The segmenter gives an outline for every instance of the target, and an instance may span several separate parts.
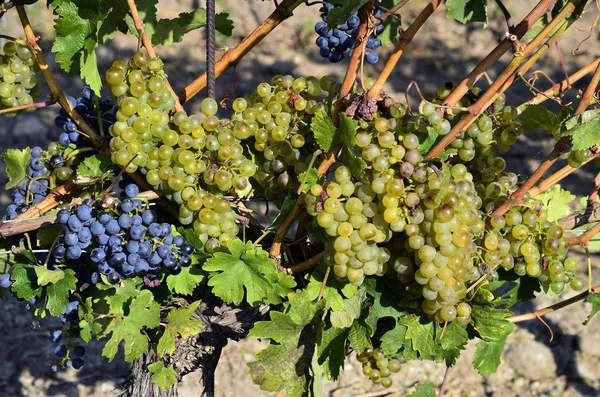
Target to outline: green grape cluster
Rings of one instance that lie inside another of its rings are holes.
[[[407,361],[402,355],[394,356],[384,354],[382,350],[378,348],[375,349],[368,349],[357,355],[357,361],[362,364],[362,370],[363,374],[369,377],[374,384],[381,384],[384,388],[388,388],[392,386],[392,380],[390,377],[392,373],[400,372],[401,366]]]
[[[153,148],[161,141],[171,143],[170,137],[177,137],[177,133],[169,128],[169,115],[163,111],[174,106],[175,100],[166,86],[166,78],[162,70],[163,63],[157,58],[149,59],[145,53],[138,51],[128,63],[117,59],[107,71],[105,77],[107,85],[116,98],[119,109],[116,115],[117,120],[114,125],[110,127],[109,132],[112,137],[110,144],[112,161],[116,164],[125,167],[128,172],[134,172],[140,167],[145,167],[150,159],[149,155]]]
[[[250,107],[245,100],[238,98],[233,102],[234,118],[243,121],[239,128],[248,130],[247,136],[253,136],[251,147],[262,162],[260,169],[256,173],[255,178],[264,188],[266,198],[276,199],[278,195],[292,187],[297,179],[296,176],[307,170],[307,157],[311,155],[302,151],[308,143],[312,143],[310,128],[311,120],[316,111],[324,107],[323,103],[314,100],[333,85],[331,78],[318,79],[312,76],[295,78],[289,75],[275,75],[270,83],[262,82],[250,97]]]
[[[469,144],[444,161],[424,162],[419,147],[429,134],[427,128],[433,128],[438,135],[446,135],[461,114],[440,117],[433,102],[422,102],[418,114],[411,114],[405,105],[394,103],[371,122],[361,121],[355,137],[354,151],[368,165],[363,176],[352,175],[348,167],[341,165],[332,172],[326,183],[313,185],[305,196],[307,211],[326,232],[325,261],[332,269],[337,279],[360,286],[366,276],[395,276],[413,299],[419,300],[422,311],[438,322],[454,321],[466,325],[472,320],[468,293],[482,277],[492,280],[497,279],[499,268],[523,276],[536,277],[544,288],[559,293],[569,283],[574,290],[582,289],[583,281],[573,275],[578,261],[566,257],[568,246],[562,227],[547,222],[547,213],[540,202],[529,199],[524,205],[515,207],[504,216],[492,216],[493,212],[517,189],[517,174],[505,172],[506,162],[496,154],[502,149],[501,136],[513,131],[515,139],[522,130],[515,118],[514,109],[504,105],[502,96],[495,105],[496,113],[492,116],[482,115],[461,140]]]
[[[5,109],[32,104],[39,95],[39,81],[35,72],[35,62],[32,52],[28,47],[18,44],[13,41],[7,41],[3,47],[3,53],[0,57],[0,90],[1,108]],[[11,117],[15,116],[18,112],[12,112],[4,115]],[[27,111],[32,111],[36,109],[32,108]]]

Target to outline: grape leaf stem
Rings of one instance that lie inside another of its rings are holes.
[[[263,21],[257,28],[246,37],[234,48],[228,49],[215,65],[215,77],[219,76],[231,67],[236,65],[243,57],[281,23],[293,15],[293,11],[306,0],[283,0],[268,18]],[[180,92],[178,96],[181,103],[185,103],[205,88],[207,84],[207,75],[206,72],[197,78]]]
[[[142,44],[151,58],[155,58],[156,54],[152,46],[151,40],[145,32],[143,23],[140,17],[134,0],[127,0],[127,3],[136,28],[141,39]],[[168,80],[165,80],[166,86],[169,90],[173,96],[175,100],[175,111],[184,111],[183,107],[180,102],[176,93],[170,84]]]
[[[515,323],[536,319],[558,310],[585,299],[592,294],[600,293],[600,285],[593,287],[590,291],[586,291],[580,294],[573,297],[544,308],[528,313],[506,317],[506,320]]]
[[[522,45],[515,36],[512,38],[516,52],[514,57],[492,84],[478,99],[475,103],[468,108],[468,114],[461,118],[459,121],[443,139],[426,155],[426,159],[432,159],[438,156],[457,136],[465,131],[493,102],[496,98],[516,80],[516,74],[519,70],[521,65],[542,43],[546,38],[550,35],[546,43],[547,44],[558,38],[567,29],[565,28],[577,19],[574,12],[575,8],[575,4],[571,2],[564,6],[558,15],[547,25],[543,28],[539,34],[526,45]],[[551,46],[546,45],[541,48],[543,52],[539,52],[532,57],[533,61],[524,66],[528,69],[542,53]],[[564,20],[569,14],[573,14],[568,22]],[[562,24],[566,24],[554,32],[555,28],[559,27]],[[524,73],[523,68],[520,73]]]
[[[368,99],[372,100],[376,100],[380,95],[381,90],[395,68],[399,60],[402,56],[406,48],[410,43],[416,34],[428,19],[439,6],[443,2],[440,0],[431,0],[429,4],[425,7],[412,23],[401,35],[400,39],[389,58],[380,74],[375,82],[368,92]]]
[[[560,95],[564,92],[571,88],[571,85],[586,76],[597,68],[600,63],[600,58],[598,58],[569,76],[569,79],[553,85],[552,87],[538,94],[533,98],[517,107],[518,112],[521,113],[528,105],[540,104],[549,99]]]
[[[569,150],[570,146],[570,136],[565,136],[558,140],[548,158],[542,162],[538,168],[534,172],[504,203],[493,212],[493,215],[503,215],[514,206],[520,204],[523,198],[542,177],[548,170],[558,159],[561,155]],[[575,115],[583,113],[589,104],[600,81],[600,64],[598,64],[590,82],[586,88],[575,110]]]
[[[103,139],[77,111],[73,107],[57,82],[38,43],[39,38],[35,34],[28,18],[24,5],[16,3],[15,7],[18,13],[26,38],[27,46],[31,49],[32,53],[47,84],[51,92],[50,97],[51,100],[56,100],[60,105],[90,139],[95,147],[101,147],[103,143]]]

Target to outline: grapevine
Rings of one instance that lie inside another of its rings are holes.
[[[275,75],[257,85],[250,94],[222,101],[206,96],[193,108],[184,104],[209,83],[203,74],[177,94],[167,72],[168,61],[152,47],[182,41],[189,31],[204,27],[205,9],[184,12],[174,19],[159,19],[154,11],[131,0],[118,6],[103,0],[95,7],[74,2],[50,3],[57,19],[54,47],[58,67],[67,73],[78,71],[86,85],[74,99],[58,84],[30,23],[24,1],[14,3],[26,40],[5,36],[0,59],[0,114],[13,118],[57,103],[52,140],[46,147],[12,148],[3,154],[12,199],[0,224],[5,268],[0,276],[0,287],[39,317],[57,317],[61,326],[47,330],[55,359],[47,364],[52,372],[85,367],[86,344],[95,338],[103,343],[102,355],[112,361],[121,349],[132,370],[121,388],[126,395],[175,395],[178,383],[189,373],[201,368],[206,395],[215,395],[214,371],[227,341],[253,337],[270,342],[248,365],[250,379],[266,392],[286,391],[289,396],[319,395],[320,377],[337,380],[347,359],[356,360],[374,388],[388,389],[410,360],[432,360],[452,367],[470,339],[477,339],[474,366],[482,376],[497,371],[505,342],[517,322],[535,319],[584,299],[594,306],[586,324],[600,308],[599,292],[591,280],[593,237],[600,232],[597,176],[583,210],[574,212],[580,199],[557,184],[600,156],[598,93],[600,74],[598,59],[545,91],[528,82],[536,96],[522,105],[510,103],[508,91],[583,14],[587,1],[560,3],[543,0],[492,49],[464,80],[446,83],[433,92],[421,92],[417,81],[409,84],[406,98],[394,97],[382,89],[411,42],[442,2],[431,0],[411,23],[398,30],[405,1],[322,2],[315,30],[318,56],[338,64],[349,58],[343,81],[330,76]],[[530,178],[522,179],[505,160],[526,133],[545,130],[555,147]],[[215,63],[216,76],[235,65],[272,30],[308,2],[284,0],[262,24]],[[116,30],[138,36],[138,48],[103,71],[97,64],[96,52]],[[580,294],[530,314],[513,315],[515,304],[541,294],[560,295],[571,290]],[[461,22],[489,22],[487,11],[469,13],[454,2],[448,2],[448,16]],[[488,85],[478,78],[511,50],[513,58]],[[592,71],[592,77],[572,106],[559,97]],[[105,18],[109,23],[87,33],[85,43],[73,40],[73,26],[92,26]],[[226,14],[217,14],[216,31],[232,34]],[[365,79],[365,69],[379,63],[386,57],[377,79]],[[575,252],[582,245],[588,255],[588,276]],[[34,103],[44,82],[51,93],[46,102]],[[562,107],[558,113],[543,105],[549,98]],[[433,397],[433,388],[425,384],[416,393]],[[564,167],[542,179],[557,161]],[[407,95],[413,87],[419,95],[418,104]]]

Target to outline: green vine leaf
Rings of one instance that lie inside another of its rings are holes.
[[[63,273],[62,276],[54,281],[47,273],[43,280],[48,283],[45,288],[47,299],[46,307],[52,316],[58,316],[64,313],[66,307],[69,303],[69,298],[71,291],[75,291],[77,280],[75,276],[75,271],[71,269],[67,269],[63,271],[59,270],[54,271],[50,270],[46,270],[49,272]],[[37,269],[42,267],[36,267],[36,275],[37,273]]]
[[[333,311],[344,311],[344,298],[348,299],[353,297],[357,290],[357,287],[349,283],[345,283],[329,278],[323,291],[322,298],[326,305],[326,309],[330,309]],[[309,295],[311,300],[315,301],[318,297],[322,287],[322,282],[325,272],[325,266],[318,266],[306,276],[308,283],[306,290]]]
[[[5,172],[8,178],[8,181],[5,186],[5,189],[11,189],[15,187],[28,176],[27,171],[31,158],[31,148],[28,147],[22,150],[16,149],[9,149],[1,155],[6,165]]]
[[[148,371],[155,375],[152,378],[154,383],[160,388],[164,389],[169,388],[173,386],[177,383],[177,374],[171,366],[165,368],[164,362],[162,360],[149,365],[148,366]]]
[[[543,130],[554,134],[557,128],[560,128],[560,118],[552,112],[543,106],[538,104],[530,105],[525,108],[521,114],[521,125],[525,133],[528,133],[537,129]]]
[[[495,373],[498,367],[501,363],[501,357],[508,334],[499,339],[488,342],[483,340],[478,342],[476,345],[476,350],[474,356],[473,366],[477,370],[479,374],[483,376]]]
[[[258,321],[248,335],[257,338],[271,338],[271,344],[265,349],[256,355],[256,360],[249,363],[250,375],[254,383],[260,386],[262,390],[275,392],[285,388],[288,396],[304,396],[308,391],[309,383],[309,372],[315,351],[315,346],[317,334],[317,327],[315,323],[321,321],[324,307],[323,302],[311,302],[305,290],[290,295],[289,300],[284,306],[284,312],[270,311],[270,321]]]
[[[205,271],[211,272],[208,285],[213,287],[213,293],[228,303],[240,304],[245,299],[250,305],[255,306],[261,303],[267,303],[276,304],[281,303],[281,299],[291,292],[291,287],[296,285],[292,277],[287,275],[279,276],[275,261],[268,257],[268,253],[259,248],[254,248],[251,242],[245,244],[238,239],[227,246],[231,254],[219,252],[214,254],[214,257],[207,260],[203,267]]]
[[[591,320],[600,310],[600,294],[596,293],[589,295],[584,302],[592,304],[592,309],[590,313],[586,319],[583,324],[587,326]]]
[[[168,288],[171,292],[187,296],[192,295],[196,287],[202,283],[206,276],[202,269],[193,265],[188,267],[182,268],[181,272],[177,275],[171,274],[167,276],[166,280]]]
[[[473,305],[472,308],[473,328],[477,331],[481,339],[488,341],[500,340],[512,332],[515,328],[515,324],[504,319],[512,314],[508,309],[498,309],[491,305]]]
[[[328,152],[332,151],[332,146],[336,132],[336,128],[332,120],[323,108],[319,108],[312,118],[311,125],[311,131],[313,132],[315,140],[318,145],[323,151]]]
[[[385,354],[396,355],[404,346],[404,340],[406,333],[407,328],[398,324],[396,327],[388,331],[380,337],[381,344],[381,348]]]
[[[412,341],[412,349],[418,352],[424,360],[435,356],[436,346],[436,340],[434,332],[434,324],[427,319],[422,319],[421,317],[411,314],[404,317],[400,320],[400,324],[406,327],[406,338]]]
[[[37,284],[37,276],[33,266],[20,263],[13,264],[11,275],[11,279],[13,282],[11,289],[17,296],[17,297],[28,301],[40,295],[43,289]]]
[[[359,156],[355,156],[348,148],[344,147],[341,152],[340,159],[341,163],[348,167],[352,175],[358,178],[362,178],[364,176],[365,170],[367,166],[366,162]]]
[[[105,44],[112,37],[117,30],[125,31],[126,27],[124,21],[128,11],[126,3],[116,0],[77,2],[55,0],[50,3],[56,16],[54,28],[56,33],[56,39],[51,51],[56,54],[56,61],[62,69],[71,74],[78,73],[95,92],[99,93],[102,86],[98,68],[95,50],[98,46]]]
[[[153,45],[170,45],[182,41],[186,33],[206,26],[206,10],[203,8],[199,8],[191,12],[182,12],[176,18],[170,19],[158,19],[156,6],[159,0],[138,0],[136,3],[140,17],[144,24],[144,28],[145,32],[151,40]],[[224,13],[220,13],[215,16],[215,27],[217,31],[226,36],[231,36],[233,29],[233,22],[228,18],[230,14]],[[128,13],[126,19],[130,32],[137,36],[138,34],[134,21]]]
[[[594,109],[586,111],[581,114],[573,116],[565,120],[561,132],[561,136],[572,136],[572,145],[573,150],[584,150],[600,144],[600,110]]]
[[[345,353],[346,349],[346,340],[348,339],[349,331],[348,329],[342,329],[333,327],[329,327],[321,332],[321,336],[317,344],[318,363],[323,366],[324,375],[329,379],[333,380],[337,380],[342,370],[346,355]]]
[[[487,0],[447,0],[446,4],[448,8],[448,12],[447,14],[449,19],[455,19],[461,23],[478,22],[483,22],[487,24],[488,17],[487,10]]]
[[[539,200],[543,203],[548,215],[548,221],[552,222],[557,221],[569,214],[571,211],[569,204],[576,199],[576,196],[566,190],[562,189],[560,185],[555,185],[549,190],[533,198]]]
[[[99,178],[102,180],[106,180],[115,175],[112,169],[113,168],[113,164],[109,156],[103,155],[92,155],[84,157],[84,159],[79,165],[76,172],[78,177],[92,177]]]
[[[148,290],[137,291],[136,297],[132,298],[128,306],[128,315],[118,314],[113,312],[114,316],[104,333],[107,336],[112,333],[111,338],[107,341],[102,353],[106,357],[112,362],[117,352],[120,341],[124,342],[125,361],[130,362],[137,358],[142,356],[147,350],[149,344],[148,337],[143,331],[147,328],[151,329],[158,327],[160,320],[160,306],[154,300],[152,292]]]
[[[435,397],[436,395],[433,383],[431,382],[427,382],[425,383],[417,386],[416,390],[412,393],[406,396],[407,397]]]
[[[201,320],[191,318],[195,313],[201,301],[197,301],[184,308],[173,309],[168,313],[166,321],[165,329],[157,345],[157,354],[162,357],[166,354],[172,354],[175,350],[175,343],[177,338],[185,339],[200,333],[203,323]]]

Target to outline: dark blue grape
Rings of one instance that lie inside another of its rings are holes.
[[[137,185],[133,184],[130,184],[125,187],[125,194],[127,197],[132,198],[136,197],[139,193],[139,189]]]
[[[105,213],[101,213],[98,217],[98,221],[103,225],[106,225],[113,219],[111,215],[107,213],[103,212]]]
[[[97,237],[105,233],[105,228],[103,224],[98,221],[94,221],[90,226],[90,228],[89,228],[92,235]]]
[[[64,237],[65,244],[68,246],[73,246],[78,244],[79,240],[77,233],[66,233]]]
[[[85,354],[85,348],[82,346],[81,345],[74,347],[72,350],[73,355],[76,357],[83,357]]]
[[[67,258],[73,260],[79,259],[81,256],[82,252],[81,248],[77,245],[75,245],[67,248],[66,255]]]
[[[134,205],[133,201],[129,199],[126,199],[121,202],[120,207],[121,211],[128,213],[129,212],[133,211],[134,207]]]
[[[107,245],[110,238],[110,236],[106,234],[102,234],[96,238],[97,243],[102,246]]]
[[[76,213],[77,217],[83,222],[88,220],[92,218],[93,216],[93,209],[87,205],[82,205],[77,208]]]
[[[1,275],[0,276],[0,287],[7,289],[11,287],[13,282],[10,279],[11,276],[10,273],[5,273]]]
[[[70,216],[67,222],[68,229],[72,232],[76,233],[83,229],[83,225],[79,218],[75,215],[70,215]]]
[[[156,221],[156,215],[154,212],[154,211],[149,210],[145,210],[142,214],[142,220],[144,225],[148,226]]]
[[[136,214],[137,215],[132,216],[132,224],[135,225],[141,225],[143,224],[143,220],[141,216]]]
[[[189,256],[182,256],[179,260],[179,264],[183,267],[187,267],[191,265],[191,260]]]
[[[111,219],[106,226],[106,233],[109,235],[114,235],[120,232],[121,229],[119,223],[116,221],[118,220]]]
[[[190,244],[183,244],[180,249],[181,252],[186,255],[191,255],[193,254],[195,250],[193,246]]]
[[[112,255],[111,256],[109,262],[113,267],[119,267],[123,265],[126,261],[127,258],[125,254],[121,252],[119,252]]]
[[[84,243],[87,242],[91,241],[92,237],[92,235],[89,228],[84,228],[78,233],[78,237],[79,241]]]
[[[169,246],[165,245],[160,245],[156,251],[160,257],[164,259],[168,258],[171,253],[171,249]]]
[[[131,216],[128,214],[121,214],[118,219],[119,226],[123,229],[128,229],[132,226],[133,222]]]
[[[115,284],[121,281],[121,277],[116,271],[112,271],[107,277],[109,283],[114,284]]]
[[[54,350],[54,355],[59,358],[63,358],[66,357],[67,351],[67,347],[64,345],[58,345]]]
[[[100,248],[96,248],[92,250],[90,254],[90,258],[94,263],[98,263],[106,258],[106,254],[105,251]]]
[[[53,343],[57,343],[62,339],[63,335],[62,331],[60,330],[54,330],[49,333],[49,340]]]

